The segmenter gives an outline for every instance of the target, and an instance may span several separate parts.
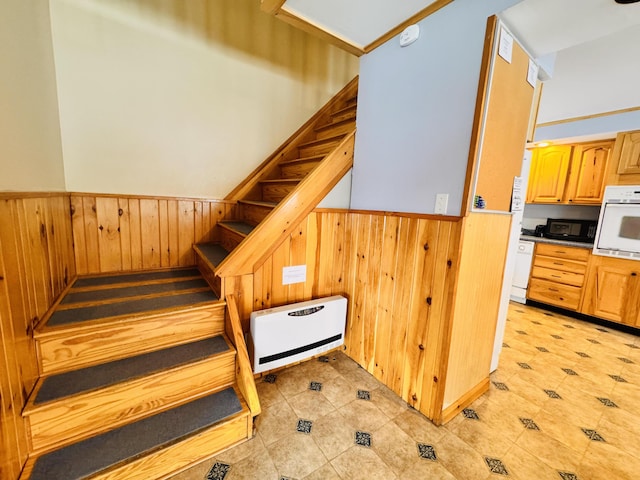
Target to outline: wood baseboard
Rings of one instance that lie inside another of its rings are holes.
[[[483,394],[489,389],[490,379],[487,377],[470,390],[459,399],[443,410],[440,416],[440,421],[436,424],[442,425],[448,422],[456,416],[460,412]]]

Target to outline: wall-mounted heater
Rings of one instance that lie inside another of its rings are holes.
[[[343,344],[346,319],[347,298],[340,296],[333,296],[255,312],[250,315],[250,330],[253,355],[253,367],[255,374],[308,358],[334,348]]]

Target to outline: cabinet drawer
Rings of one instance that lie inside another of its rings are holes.
[[[548,280],[552,282],[556,282],[581,287],[584,283],[584,274],[558,270],[536,266],[534,266],[532,270],[532,277]]]
[[[590,250],[586,248],[572,247],[552,244],[536,243],[536,255],[542,255],[556,257],[560,257],[564,259],[587,262],[590,254]]]
[[[586,265],[585,263],[562,259],[557,257],[552,257],[536,255],[534,259],[534,265],[543,268],[558,270],[584,275],[586,271]]]
[[[579,305],[581,294],[581,288],[574,286],[560,284],[542,279],[532,278],[530,284],[527,297],[532,300],[557,306],[571,310],[577,310]]]

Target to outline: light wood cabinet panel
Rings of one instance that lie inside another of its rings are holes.
[[[608,141],[581,145],[576,145],[573,152],[565,198],[566,202],[580,204],[601,204],[603,195],[608,164],[612,148],[612,142]]]
[[[621,175],[636,174],[640,174],[640,131],[636,131],[632,132],[620,133],[616,141],[620,143],[620,148],[619,152],[617,173]]]
[[[579,287],[568,285],[537,278],[531,278],[528,294],[528,298],[536,301],[561,307],[570,310],[577,310],[580,302],[581,294],[581,288]]]
[[[582,313],[634,326],[640,326],[640,308],[638,304],[640,300],[640,263],[634,261],[594,256],[590,267]]]
[[[527,197],[527,202],[532,203],[560,203],[563,199],[567,176],[571,159],[572,145],[562,145],[538,149],[535,150],[532,158],[531,175]]]
[[[581,248],[554,244],[536,243],[536,258],[540,255],[556,257],[556,261],[564,261],[569,260],[582,262],[586,262],[590,256],[590,250],[587,248]],[[583,269],[581,273],[585,273]]]

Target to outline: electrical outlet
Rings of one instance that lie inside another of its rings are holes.
[[[434,210],[436,214],[446,214],[447,207],[448,201],[448,194],[444,193],[440,193],[442,194],[436,194],[435,208]]]

